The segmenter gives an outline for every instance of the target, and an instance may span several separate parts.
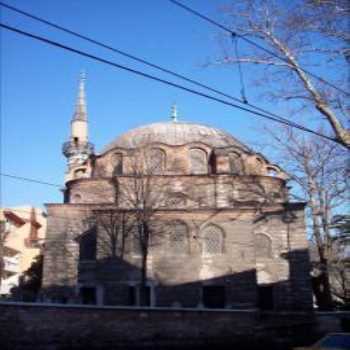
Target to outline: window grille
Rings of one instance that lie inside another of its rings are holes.
[[[172,252],[175,253],[180,253],[184,254],[187,253],[188,249],[187,230],[187,228],[185,224],[177,222],[178,223],[174,223],[171,227],[170,234],[170,247]]]
[[[231,152],[233,153],[229,153],[229,158],[231,173],[235,175],[241,175],[243,172],[243,167],[242,160],[239,154],[235,153]]]
[[[150,152],[149,156],[150,170],[152,174],[160,174],[164,172],[165,168],[166,155],[165,154],[163,150],[159,149],[151,149]]]
[[[258,258],[271,258],[272,256],[272,252],[271,241],[269,237],[263,234],[257,234],[255,238],[255,242],[256,256]]]
[[[204,174],[208,172],[207,156],[205,151],[204,151],[200,149],[191,149],[190,151],[190,155],[191,173],[194,174]]]
[[[203,253],[208,255],[221,254],[223,251],[223,235],[220,229],[216,227],[213,226],[206,228],[203,237],[204,242],[203,243]]]
[[[142,255],[142,250],[141,241],[142,237],[141,239],[139,232],[137,231],[137,227],[136,227],[134,228],[133,229],[133,234],[131,235],[132,239],[132,253],[137,256]]]
[[[186,203],[186,199],[184,195],[180,194],[171,194],[167,200],[166,203],[167,207],[174,208],[185,207]]]

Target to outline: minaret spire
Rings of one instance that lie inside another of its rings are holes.
[[[85,72],[81,72],[79,80],[79,86],[77,100],[75,107],[75,109],[71,123],[71,133],[70,140],[63,145],[63,152],[68,162],[68,168],[66,174],[66,181],[69,181],[78,177],[89,177],[91,173],[90,157],[94,152],[94,146],[89,142],[88,135],[88,123],[85,90],[85,85],[86,77]]]
[[[171,118],[173,122],[177,122],[178,121],[177,117],[178,119],[178,113],[176,104],[174,103],[171,108]]]
[[[78,93],[76,102],[75,109],[71,123],[71,138],[77,142],[81,143],[82,142],[88,142],[88,123],[86,103],[85,84],[86,79],[86,75],[84,71],[80,73]]]
[[[80,72],[79,87],[77,99],[75,110],[75,112],[73,116],[73,121],[77,120],[86,121],[87,121],[87,113],[86,102],[85,87],[86,75],[84,71]]]

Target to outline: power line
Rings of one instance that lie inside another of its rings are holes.
[[[18,176],[4,173],[0,173],[1,176],[10,178],[23,181],[35,183],[41,184],[54,187],[57,187],[61,189],[64,188],[60,185],[43,181],[36,179],[25,177]]]
[[[201,87],[225,97],[253,108],[265,114],[270,115],[297,127],[303,128],[302,130],[307,131],[306,128],[280,116],[254,105],[248,102],[243,93],[244,98],[240,99],[192,79],[186,77],[178,73],[145,60],[110,46],[97,40],[69,29],[61,26],[55,23],[49,21],[41,17],[34,15],[12,6],[5,4],[0,1],[0,5],[6,8],[15,12],[52,27],[99,46],[146,65],[150,67],[154,68],[171,75],[200,87]],[[240,74],[241,84],[242,86],[242,74],[240,69]]]
[[[234,37],[239,37],[246,42],[255,47],[265,52],[286,63],[290,64],[289,60],[278,55],[274,52],[236,32],[208,17],[191,8],[176,0],[168,0],[173,4],[200,18],[225,31],[229,33]],[[346,95],[350,96],[350,92],[344,90],[338,87],[332,83],[317,75],[303,68],[299,67],[299,69],[316,79]]]
[[[76,49],[34,34],[0,23],[0,27],[16,33],[45,43],[77,54],[91,59],[140,76],[174,87],[179,89],[205,98],[238,109],[245,111],[260,117],[274,121],[278,123],[290,126],[313,134],[337,143],[341,143],[336,139],[299,125],[286,120],[285,120],[255,111],[250,109],[224,100],[216,97],[187,87],[143,72],[102,58],[80,50]]]

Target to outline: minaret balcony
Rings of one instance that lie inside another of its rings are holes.
[[[89,155],[94,153],[94,146],[93,144],[89,142],[70,141],[63,143],[62,151],[64,155],[68,158],[74,155],[81,154],[85,154]]]

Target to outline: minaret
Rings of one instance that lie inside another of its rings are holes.
[[[88,123],[86,103],[85,92],[85,79],[86,81],[85,73],[80,73],[78,96],[73,117],[71,123],[71,133],[70,140],[63,145],[63,153],[67,159],[68,167],[65,178],[65,182],[82,177],[89,177],[91,173],[90,155],[94,153],[94,148],[92,144],[88,142]]]

